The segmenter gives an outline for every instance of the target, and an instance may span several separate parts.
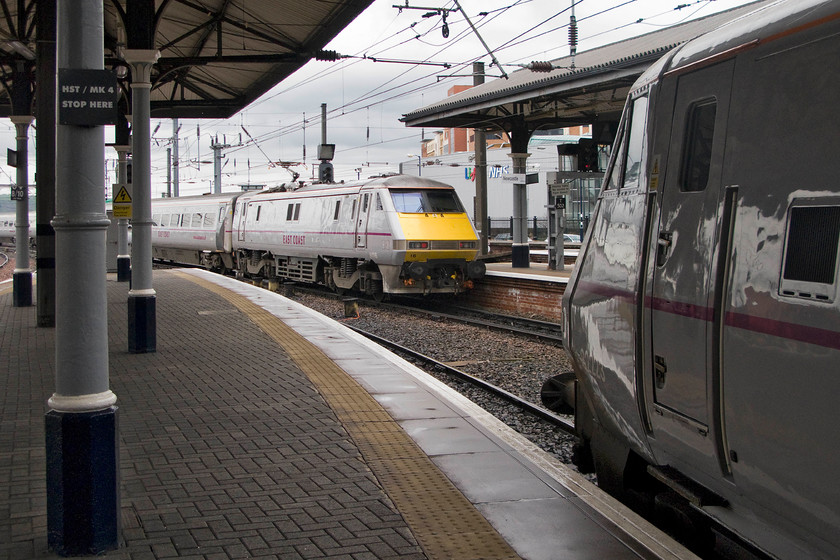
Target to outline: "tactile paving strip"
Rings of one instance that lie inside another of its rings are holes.
[[[283,347],[324,396],[354,440],[367,463],[404,518],[429,558],[438,559],[515,559],[520,558],[487,521],[390,416],[360,385],[317,348],[276,317],[247,299],[213,283],[191,275],[183,274],[188,279],[225,298],[247,315],[264,331]]]

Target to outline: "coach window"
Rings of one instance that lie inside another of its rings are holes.
[[[376,210],[383,210],[384,208],[379,193],[376,193]]]
[[[161,224],[161,215],[157,214],[152,216],[153,225],[158,226],[162,225]]]
[[[257,205],[257,211],[255,221],[259,221],[260,219],[262,207],[260,204],[258,207]]]
[[[706,188],[708,181],[711,161],[716,111],[716,100],[711,99],[695,103],[689,108],[688,125],[686,131],[680,178],[681,190],[691,192],[701,191]]]
[[[362,207],[362,211],[365,212],[368,210],[369,194],[365,192],[363,199]]]
[[[352,202],[351,213],[351,218],[354,218],[355,216],[357,204],[355,197]]]
[[[219,209],[218,222],[216,223],[222,223],[224,219],[224,215],[225,213],[226,207],[222,207]]]
[[[204,214],[203,224],[202,228],[209,229],[213,227],[213,221],[214,217],[212,213],[208,212]]]
[[[286,220],[290,222],[293,218],[294,212],[294,204],[289,203],[287,207],[287,211]]]
[[[334,220],[338,220],[339,216],[340,208],[340,200],[337,200],[335,204],[334,216]]]
[[[294,220],[298,222],[300,211],[301,203],[297,203],[295,204],[294,213]]]
[[[192,217],[191,227],[194,228],[201,228],[203,223],[203,214],[201,213],[194,213]]]

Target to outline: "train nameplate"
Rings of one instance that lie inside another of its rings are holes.
[[[59,124],[66,125],[92,126],[117,124],[118,114],[118,103],[119,89],[117,83],[116,75],[110,70],[86,69],[59,69],[58,76],[58,110]]]

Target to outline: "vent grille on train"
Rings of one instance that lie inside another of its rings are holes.
[[[783,278],[789,280],[827,284],[834,284],[837,261],[838,245],[840,238],[840,206],[803,206],[791,208],[791,212]]]
[[[459,249],[460,245],[460,241],[456,240],[433,240],[431,243],[431,249],[444,250],[455,250]]]

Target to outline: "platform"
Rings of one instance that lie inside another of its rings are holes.
[[[276,294],[199,270],[154,272],[157,301],[157,353],[127,353],[127,285],[109,274],[108,291],[110,383],[119,400],[122,547],[105,558],[411,558],[508,558],[553,559],[694,558],[690,553],[463,397],[411,365],[339,324]],[[44,426],[47,399],[53,393],[54,329],[35,328],[35,308],[13,308],[11,287],[0,283],[0,383],[3,393],[0,414],[0,558],[54,558],[47,550]]]

